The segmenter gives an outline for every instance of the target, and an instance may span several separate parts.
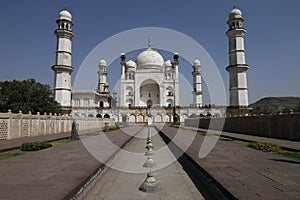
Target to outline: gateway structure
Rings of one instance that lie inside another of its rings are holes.
[[[72,16],[66,9],[60,12],[59,17],[57,21],[58,27],[55,33],[57,40],[56,60],[55,64],[52,68],[55,73],[55,81],[54,86],[55,98],[62,106],[64,112],[79,117],[112,117],[118,122],[146,122],[150,116],[153,122],[168,122],[179,121],[183,122],[185,118],[196,116],[225,116],[227,110],[227,114],[234,115],[245,114],[248,110],[248,98],[247,77],[246,72],[249,68],[245,61],[244,35],[246,31],[243,25],[243,20],[242,13],[239,9],[235,8],[229,13],[229,18],[227,22],[229,28],[226,34],[229,40],[229,65],[226,69],[229,73],[230,86],[229,89],[230,103],[229,110],[226,106],[214,107],[203,107],[202,97],[201,64],[199,60],[195,60],[191,68],[191,72],[193,76],[193,102],[191,106],[187,107],[181,107],[179,100],[179,75],[178,73],[180,66],[178,53],[174,53],[172,60],[168,59],[164,59],[162,55],[151,47],[151,42],[149,37],[148,43],[148,47],[137,56],[135,60],[130,59],[126,60],[126,56],[123,52],[120,57],[121,71],[120,99],[117,99],[117,94],[110,95],[109,88],[107,81],[107,65],[104,59],[100,60],[98,67],[98,87],[97,91],[89,90],[71,90],[71,75],[73,68],[71,63],[72,53],[72,39],[74,36],[72,29],[73,23]],[[117,107],[116,101],[120,102]]]

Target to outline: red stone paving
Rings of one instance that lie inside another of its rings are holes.
[[[199,159],[198,154],[199,150],[205,136],[198,134],[192,144],[188,149],[186,153],[217,181],[238,199],[300,199],[300,162],[273,154],[260,151],[241,146],[227,141],[223,141],[219,140],[213,150],[205,158]],[[165,127],[161,130],[171,139],[175,136],[177,129],[169,127]],[[186,130],[181,130],[187,134],[195,134],[190,131]]]
[[[198,158],[198,152],[204,138],[204,136],[198,134],[192,144],[187,151],[187,154],[195,161],[217,181],[221,184],[238,199],[300,199],[300,162],[269,153],[259,151],[228,142],[219,140],[215,147],[209,155],[202,159]],[[87,151],[81,141],[74,142],[53,147],[48,149],[19,156],[0,161],[0,199],[7,200],[37,199],[50,200],[67,199],[76,193],[89,177],[103,165],[92,156]],[[34,137],[32,138],[23,138],[19,140],[12,140],[0,141],[0,149],[3,149],[20,145],[25,141],[41,141],[57,139],[60,137],[68,137],[70,133]],[[124,145],[131,137],[119,130],[107,133],[109,139],[119,147]],[[172,139],[177,131],[177,129],[169,127],[164,127],[163,131],[168,137]],[[186,129],[186,134],[194,134]],[[106,157],[110,157],[114,153],[110,152]]]
[[[27,199],[51,200],[68,199],[74,195],[90,177],[94,173],[101,167],[105,166],[92,156],[91,156],[80,140],[57,146],[36,152],[34,152],[0,161],[0,200],[18,200]],[[123,146],[131,137],[125,134],[120,130],[107,133],[111,141],[119,147]],[[109,157],[113,155],[109,152],[110,155],[105,155]],[[98,136],[89,136],[93,138]]]

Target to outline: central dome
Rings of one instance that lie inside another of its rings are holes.
[[[156,51],[150,48],[147,49],[139,54],[136,59],[136,61],[138,68],[142,67],[147,66],[151,68],[151,66],[156,67],[163,67],[164,61],[162,56]]]

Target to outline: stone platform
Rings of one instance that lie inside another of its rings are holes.
[[[186,154],[199,166],[214,179],[217,183],[221,185],[237,199],[300,199],[300,162],[277,155],[256,150],[226,141],[219,140],[211,152],[205,158],[199,158],[199,150],[205,138],[203,135],[197,134],[193,142],[186,151]],[[163,134],[172,140],[176,133],[187,135],[196,133],[190,130],[184,129],[178,129],[165,126],[166,127],[161,127]],[[273,139],[264,139],[262,140],[265,142],[271,141],[275,143],[279,143],[283,146],[296,146],[295,142],[286,141],[286,144],[281,140],[277,142]],[[244,134],[242,138],[250,140],[253,139],[251,135],[248,139]],[[254,139],[260,141],[258,136]],[[298,141],[298,147],[300,144]]]
[[[22,200],[35,199],[52,200],[69,199],[73,197],[79,190],[99,169],[104,167],[104,164],[95,159],[87,150],[83,144],[82,141],[95,138],[100,136],[90,136],[85,139],[53,147],[36,152],[27,153],[27,154],[3,160],[0,161],[0,200]],[[124,132],[120,130],[106,133],[108,139],[118,147],[122,147],[130,140],[131,136],[123,133]],[[114,155],[118,149],[116,148],[112,149],[109,145],[105,146],[102,146],[103,151],[101,153],[103,160],[107,160]],[[27,138],[19,140],[7,141],[9,143],[5,146],[18,146],[22,141],[33,140],[35,138]],[[49,136],[43,138],[39,137],[37,141],[44,141],[49,140]],[[55,134],[56,138],[60,136],[65,137],[66,135]]]

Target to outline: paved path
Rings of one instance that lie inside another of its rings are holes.
[[[130,145],[125,149],[132,154],[128,155],[123,152],[117,159],[113,161],[112,166],[117,168],[121,167],[123,170],[128,171],[132,170],[136,172],[142,172],[140,173],[130,173],[119,170],[109,169],[89,191],[88,191],[83,199],[90,200],[96,199],[107,200],[116,200],[120,199],[125,200],[155,199],[159,199],[163,200],[167,199],[174,200],[190,200],[203,199],[202,196],[184,171],[181,166],[176,160],[171,160],[175,156],[166,148],[161,148],[165,145],[161,138],[157,133],[153,127],[151,133],[156,135],[151,138],[156,151],[153,159],[157,166],[154,170],[159,169],[155,172],[156,176],[155,176],[161,187],[161,190],[155,193],[146,193],[138,190],[139,186],[142,184],[146,177],[146,173],[150,170],[142,167],[147,157],[144,156],[148,128],[144,128],[130,143]],[[140,153],[132,156],[131,155],[136,153]],[[169,166],[167,161],[170,161]]]
[[[20,149],[20,148],[23,143],[30,142],[35,142],[50,141],[61,140],[59,139],[69,138],[71,135],[70,131],[65,133],[61,133],[55,134],[44,135],[29,137],[24,137],[19,139],[1,140],[0,141],[0,152],[3,152],[15,149]],[[100,131],[99,129],[91,129],[89,130],[79,131],[79,134],[83,134],[88,133]]]
[[[131,137],[136,134],[141,127],[129,127],[97,136],[90,136],[81,141],[77,141],[70,143],[0,161],[0,200],[36,199],[51,200],[68,199],[74,195],[91,176],[97,172],[100,168],[105,166],[101,163],[107,162]],[[238,199],[300,199],[300,162],[289,159],[272,154],[259,151],[228,142],[219,140],[212,152],[204,158],[200,159],[197,154],[205,136],[198,134],[186,152],[195,162]],[[157,194],[146,194],[137,190],[147,174],[127,174],[119,171],[109,169],[97,184],[101,186],[93,190],[93,195],[98,195],[98,188],[106,199],[112,199],[118,195],[118,187],[126,191],[126,187],[130,187],[130,193],[139,195],[140,199],[158,199]],[[174,198],[178,195],[185,194],[190,191],[186,199],[201,198],[187,176],[178,163],[174,163],[166,168],[156,171],[157,178],[162,187],[161,196]],[[118,163],[130,169],[137,164],[132,160],[125,160],[122,156]],[[139,147],[139,143],[129,142],[129,149],[138,153],[143,153],[144,149]],[[163,127],[165,134],[172,139],[179,129]],[[13,147],[27,139],[31,142],[33,138],[26,138],[17,141],[0,141],[0,146],[7,142]],[[172,155],[153,158],[157,164],[170,159]],[[183,136],[194,134],[187,130],[180,129]],[[102,162],[98,162],[89,152],[99,152],[95,156]],[[137,160],[141,167],[146,158],[142,155],[142,159]],[[41,141],[49,140],[48,136],[40,137]],[[154,136],[155,145],[160,144]],[[64,137],[62,133],[50,136],[59,136]],[[283,139],[281,147],[287,143]],[[89,147],[87,151],[85,145]]]
[[[252,149],[228,142],[219,140],[211,152],[204,158],[200,159],[198,155],[199,150],[204,139],[204,136],[197,134],[192,144],[191,144],[186,152],[193,160],[238,199],[300,199],[300,162],[296,161],[273,154]],[[194,133],[188,130],[172,128],[170,127],[163,127],[162,132],[171,139],[173,139],[176,133],[186,136]],[[176,142],[180,143],[181,141]]]
[[[34,152],[0,161],[0,199],[3,200],[53,200],[68,199],[77,193],[79,189],[83,186],[89,178],[99,170],[99,168],[104,167],[104,165],[93,157],[87,150],[84,145],[89,145],[91,141],[97,141],[102,137],[108,138],[114,145],[113,147],[110,143],[101,144],[101,150],[102,150],[98,156],[103,161],[107,161],[111,156],[115,154],[118,149],[117,147],[121,147],[132,137],[123,133],[122,129],[105,134],[101,134],[97,136],[90,136],[82,140],[76,141],[70,143],[57,146],[36,152]],[[130,128],[126,128],[130,130],[127,131],[131,133]]]
[[[280,139],[264,137],[250,135],[244,134],[235,133],[222,131],[222,136],[226,136],[239,139],[250,141],[263,142],[271,143],[276,144],[287,149],[296,150],[296,151],[300,151],[300,142],[298,141],[293,141]],[[193,130],[198,130],[203,132],[207,132],[207,129],[189,127],[183,126],[185,128]]]

